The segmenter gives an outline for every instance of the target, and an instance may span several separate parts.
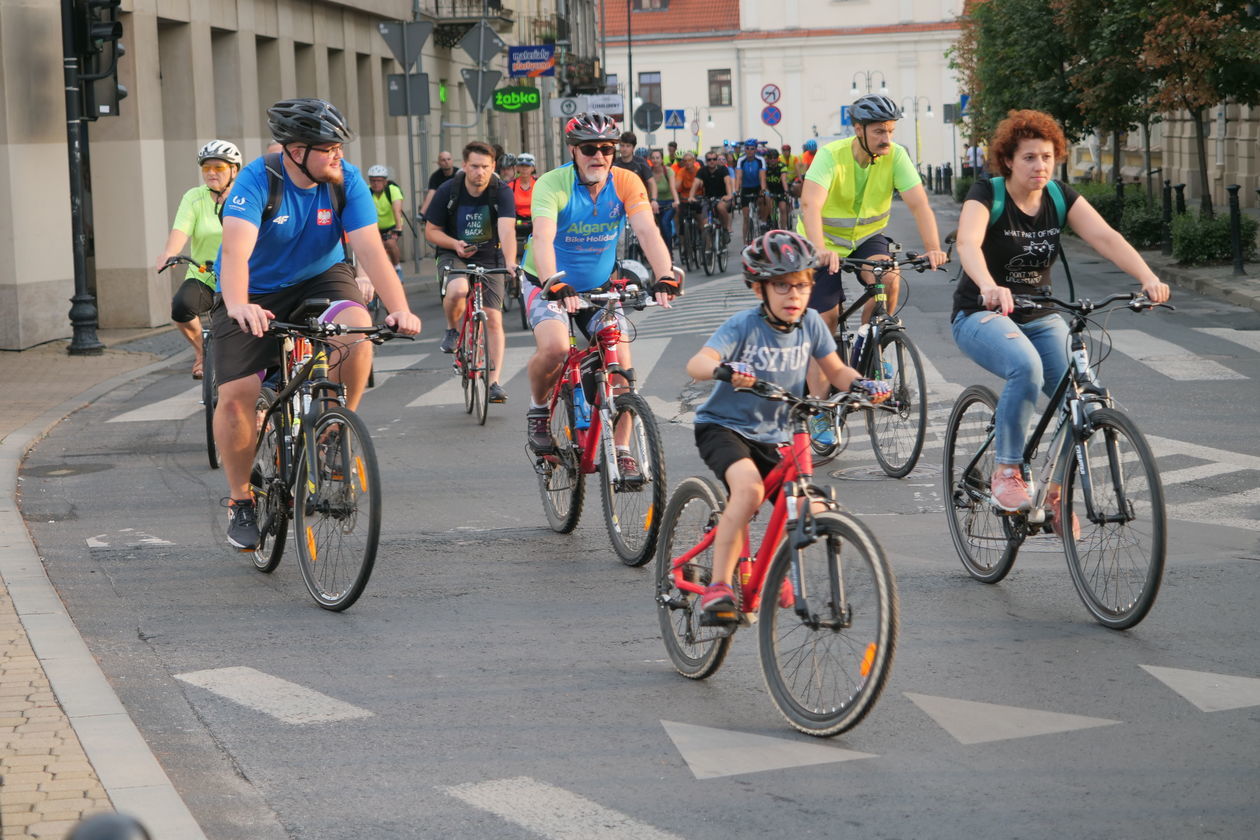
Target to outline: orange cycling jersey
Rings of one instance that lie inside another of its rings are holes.
[[[533,188],[539,178],[529,175],[527,179],[517,178],[508,183],[512,191],[515,203],[517,220],[529,220],[531,216],[531,203],[533,195]]]

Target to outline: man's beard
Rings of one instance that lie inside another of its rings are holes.
[[[339,166],[335,167],[329,167],[322,179],[324,183],[333,184],[340,184],[344,183],[344,170]]]

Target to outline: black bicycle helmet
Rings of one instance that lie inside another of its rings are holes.
[[[615,120],[603,114],[582,112],[576,115],[567,122],[565,129],[565,140],[570,145],[576,145],[584,142],[604,140],[618,142],[621,136],[621,132]]]
[[[753,281],[764,280],[800,271],[814,268],[818,263],[816,249],[808,240],[794,232],[780,229],[767,232],[747,246],[742,253],[742,262],[746,286],[751,287]]]
[[[877,94],[868,94],[858,99],[849,109],[850,118],[855,123],[864,124],[874,122],[896,121],[902,117],[902,111],[889,97]]]
[[[325,100],[314,98],[301,98],[278,101],[268,110],[268,124],[274,139],[283,145],[295,143],[309,144],[332,143],[348,143],[354,139],[354,134],[337,108]]]

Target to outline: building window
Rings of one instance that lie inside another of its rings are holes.
[[[663,102],[661,88],[661,72],[643,72],[638,74],[638,86],[635,94],[644,102],[651,102],[661,106]]]
[[[632,9],[636,11],[651,10],[667,10],[669,4],[668,0],[632,0]]]
[[[709,86],[709,105],[712,107],[731,106],[731,71],[728,69],[708,70]]]

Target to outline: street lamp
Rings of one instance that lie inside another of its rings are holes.
[[[878,70],[871,70],[869,71],[857,71],[852,78],[851,85],[850,95],[855,97],[859,95],[859,90],[857,80],[859,76],[863,77],[865,82],[866,94],[872,93],[872,76],[878,76],[880,80],[879,94],[888,95],[888,90],[884,74]]]
[[[921,164],[921,137],[919,127],[919,106],[921,102],[926,106],[925,116],[929,118],[933,116],[930,98],[917,96],[903,98],[902,111],[913,110],[915,127],[915,156],[916,168]],[[906,107],[909,102],[911,107]]]

